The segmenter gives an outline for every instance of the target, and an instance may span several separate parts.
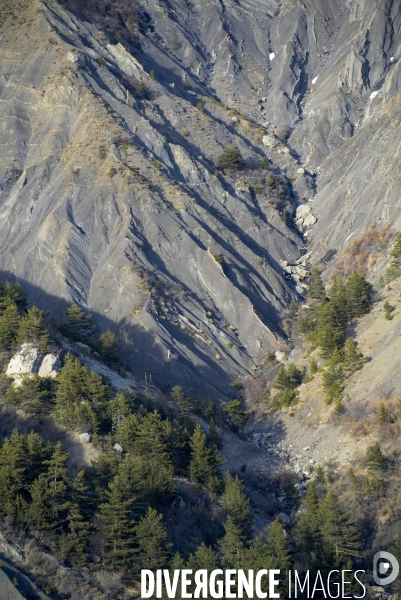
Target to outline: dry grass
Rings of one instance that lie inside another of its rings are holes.
[[[341,256],[337,264],[338,269],[346,276],[350,275],[354,270],[366,276],[373,270],[377,262],[384,257],[394,235],[394,232],[389,225],[379,228],[375,228],[371,226],[360,236],[351,241],[343,251]]]

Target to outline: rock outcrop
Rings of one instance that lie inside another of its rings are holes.
[[[22,379],[24,376],[28,376],[37,373],[43,357],[40,353],[38,348],[31,344],[26,343],[21,345],[21,346],[17,352],[11,359],[7,367],[6,375],[15,379]]]
[[[24,343],[18,350],[10,360],[6,371],[6,375],[13,378],[15,385],[19,385],[24,377],[30,377],[37,374],[41,377],[56,377],[57,373],[61,366],[61,362],[58,356],[51,354],[42,355],[38,348],[32,344]]]
[[[57,374],[61,367],[61,361],[59,357],[55,355],[51,354],[46,354],[43,358],[38,371],[38,375],[41,377],[46,377],[55,378]]]

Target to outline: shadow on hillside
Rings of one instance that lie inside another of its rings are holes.
[[[174,385],[181,385],[192,395],[198,395],[207,399],[210,395],[217,401],[225,401],[231,392],[232,377],[224,371],[223,366],[216,361],[187,335],[183,334],[175,325],[163,321],[163,329],[167,332],[166,339],[169,343],[156,335],[152,335],[144,326],[130,322],[125,319],[115,323],[105,315],[91,310],[94,319],[101,331],[109,329],[119,335],[121,328],[125,330],[135,352],[131,353],[126,362],[127,369],[135,376],[142,379],[146,376],[147,381],[167,393]],[[60,322],[65,320],[64,313],[71,303],[64,298],[55,296],[23,278],[17,277],[12,273],[0,270],[0,282],[21,283],[28,297],[28,306],[34,305],[44,310],[46,315],[47,319],[53,318]],[[181,354],[179,357],[176,347],[180,342],[194,355],[191,361]]]

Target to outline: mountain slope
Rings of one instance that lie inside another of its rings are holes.
[[[303,294],[299,276],[295,281],[282,269],[282,260],[293,264],[305,251],[302,235],[292,223],[296,205],[308,200],[318,221],[307,235],[312,239],[312,262],[335,254],[348,238],[371,224],[397,223],[400,214],[397,194],[399,69],[398,56],[400,10],[397,3],[347,2],[262,2],[176,3],[144,1],[141,6],[120,0],[111,6],[102,3],[50,2],[6,2],[1,14],[0,119],[4,141],[0,147],[0,255],[4,278],[15,277],[26,285],[31,299],[58,318],[71,300],[91,310],[100,324],[128,336],[137,350],[130,367],[138,374],[150,373],[155,384],[166,389],[179,382],[197,393],[227,396],[235,376],[255,373],[266,352],[278,349],[285,337],[280,327],[281,316],[292,298]],[[234,142],[240,149],[245,165],[240,172],[216,170],[222,150]],[[381,91],[370,101],[372,91]]]

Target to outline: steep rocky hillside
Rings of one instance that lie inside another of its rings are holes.
[[[304,259],[297,273],[291,267],[306,251],[303,233],[313,242],[307,256],[312,262],[332,256],[355,234],[370,224],[397,223],[399,216],[397,185],[399,46],[400,9],[397,2],[344,1],[226,2],[132,2],[96,3],[8,0],[1,5],[0,121],[2,130],[0,150],[0,248],[2,279],[17,278],[27,289],[31,300],[58,318],[72,300],[91,310],[101,325],[130,336],[137,351],[132,367],[137,375],[151,374],[153,382],[166,390],[177,382],[204,396],[226,397],[234,378],[256,373],[266,352],[279,349],[285,338],[279,322],[292,297],[302,299],[308,264]],[[233,143],[239,147],[244,163],[241,171],[218,170],[220,153]],[[310,200],[314,218],[295,221],[296,206]]]

